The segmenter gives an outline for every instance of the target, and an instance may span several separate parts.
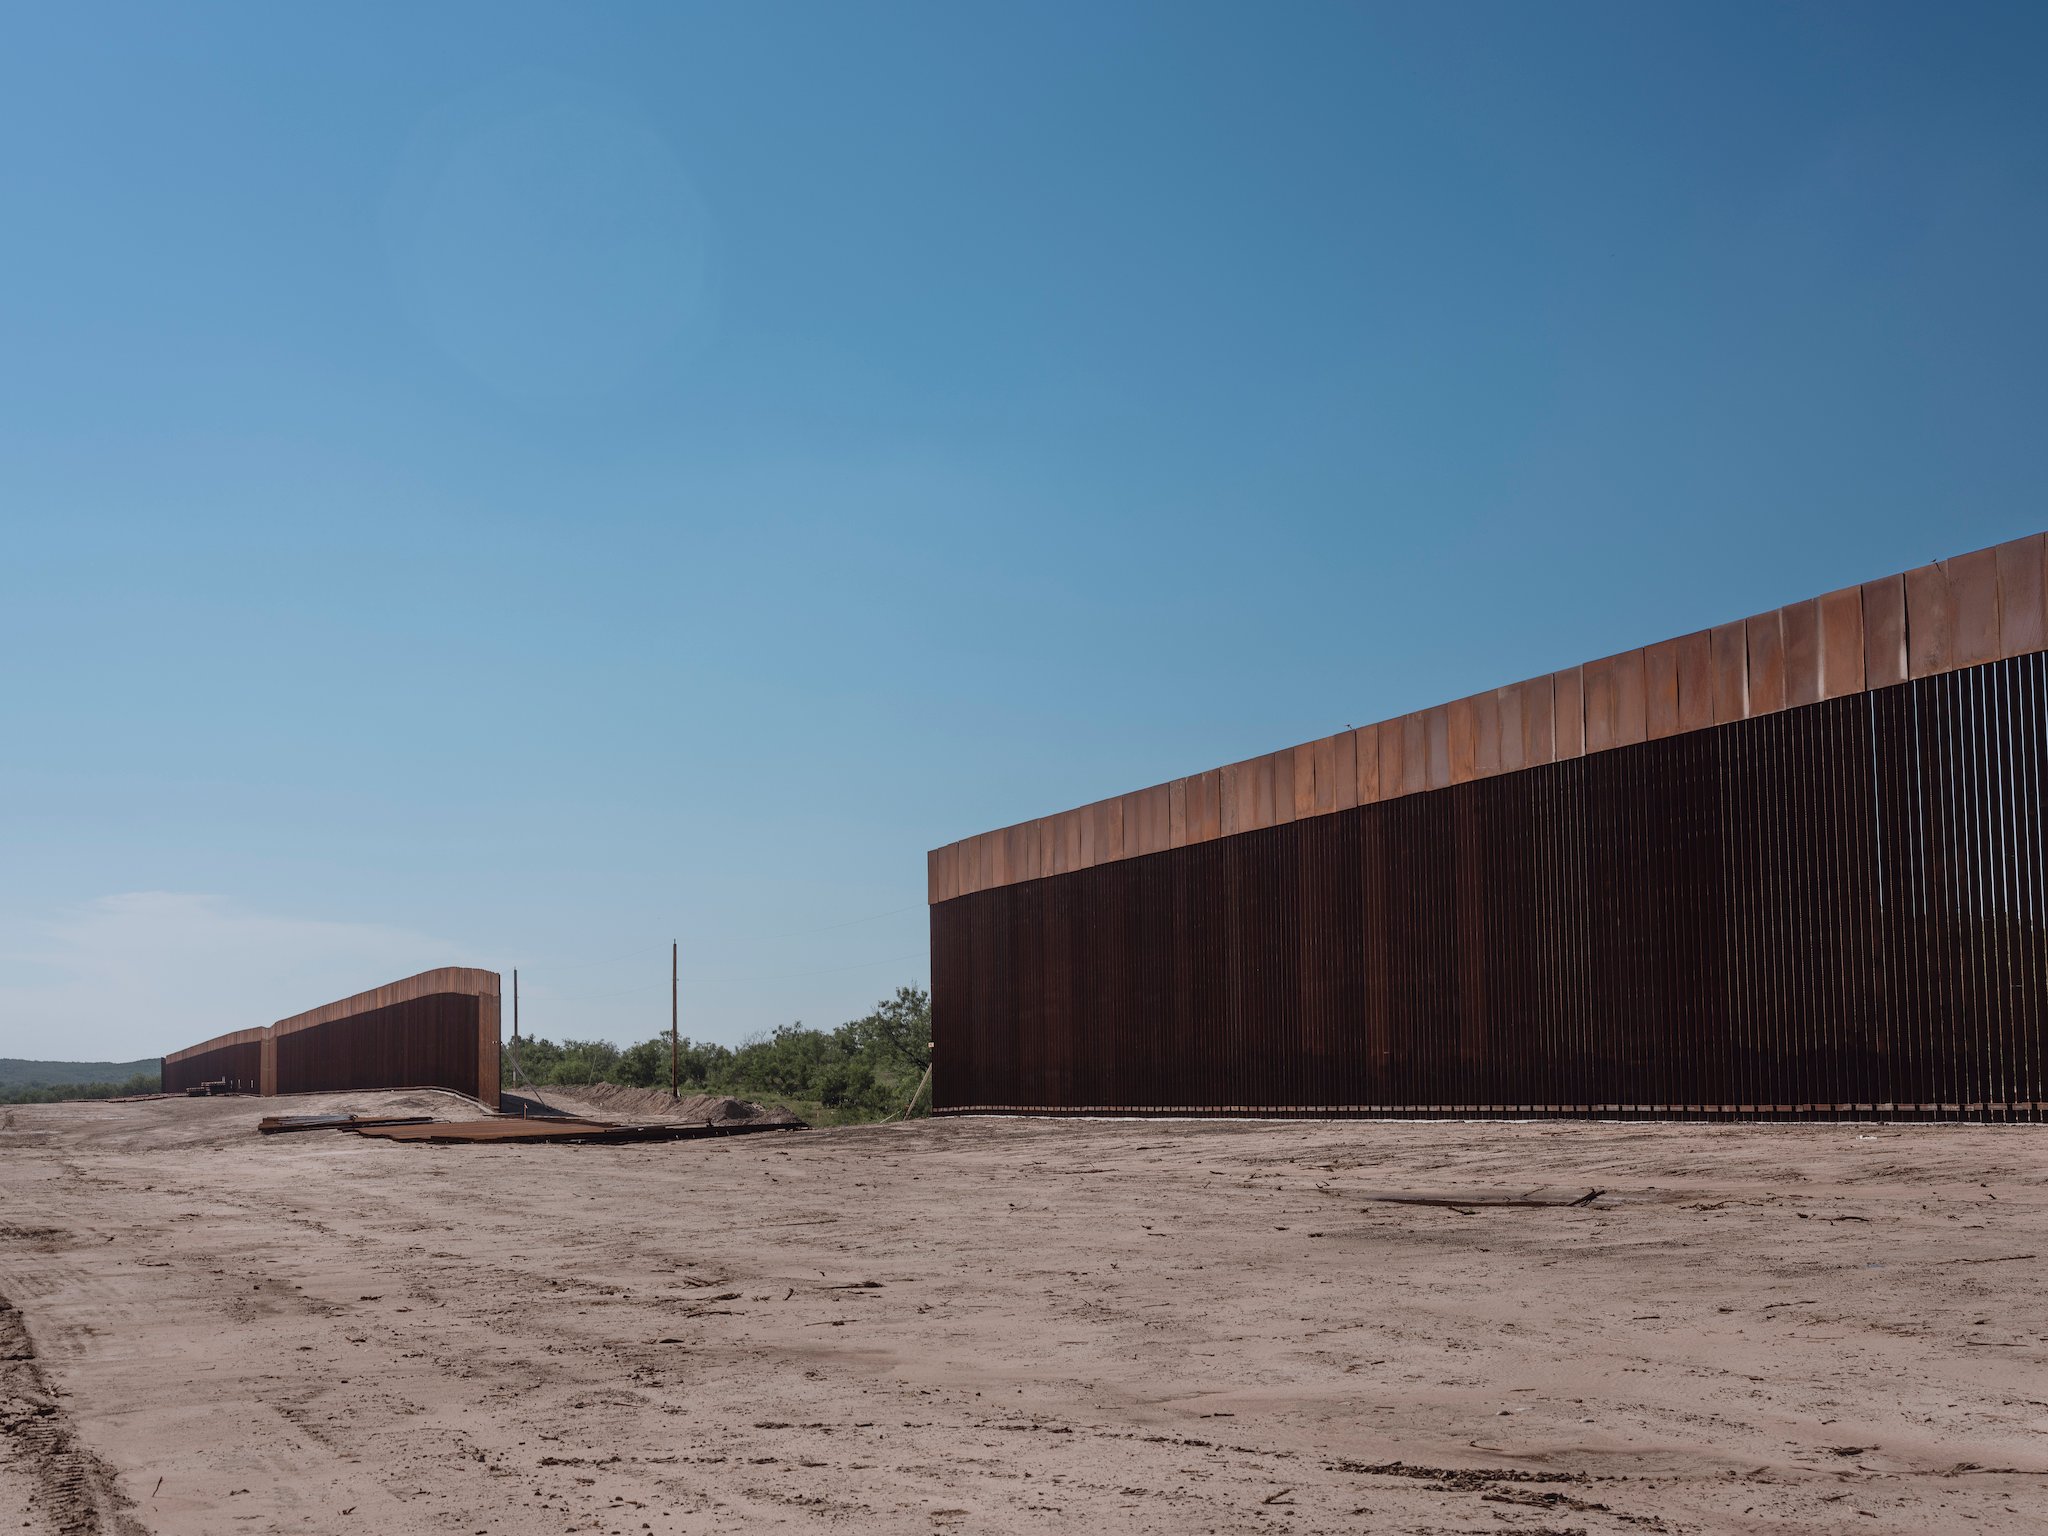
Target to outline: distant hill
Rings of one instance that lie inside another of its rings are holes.
[[[44,1061],[0,1058],[0,1089],[97,1084],[122,1084],[140,1073],[155,1077],[159,1069],[159,1058],[150,1058],[122,1063],[102,1062]]]

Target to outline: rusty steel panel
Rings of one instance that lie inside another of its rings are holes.
[[[1863,617],[1863,595],[1861,589],[1852,587],[1824,595],[1818,601],[1821,677],[1819,697],[1834,698],[1865,690],[1866,642]]]
[[[2000,654],[2009,658],[2048,648],[2048,601],[2044,601],[2044,585],[2048,585],[2048,535],[2036,535],[1997,547],[2000,608]]]
[[[1523,700],[1524,766],[1537,766],[1555,761],[1559,755],[1556,747],[1555,724],[1555,679],[1546,675],[1518,685]]]
[[[1382,728],[1375,723],[1352,731],[1352,758],[1355,775],[1353,805],[1372,804],[1381,798],[1381,748]]]
[[[1399,721],[1379,723],[1359,730],[1359,759],[1360,805],[1394,797],[1402,792],[1403,734]]]
[[[1108,860],[1107,845],[1108,803],[1099,801],[1077,808],[1077,831],[1076,836],[1077,868],[1092,868]]]
[[[1296,785],[1297,789],[1297,819],[1313,814],[1326,814],[1337,809],[1337,737],[1324,737],[1297,749]],[[1308,755],[1309,793],[1306,807],[1301,803],[1303,772],[1299,759],[1304,752]]]
[[[1086,820],[1085,809],[1077,808],[1064,813],[1060,818],[1062,825],[1060,834],[1061,856],[1069,869],[1076,870],[1088,867],[1083,855],[1084,827]]]
[[[1715,723],[1713,642],[1710,631],[1698,631],[1674,640],[1677,698],[1677,725],[1673,734],[1707,728]]]
[[[1144,854],[1154,854],[1165,847],[1165,838],[1161,837],[1158,848],[1153,848],[1151,837],[1151,792],[1136,788],[1127,795],[1116,796],[1116,813],[1124,828],[1124,858],[1138,858]]]
[[[1190,841],[1188,834],[1188,800],[1189,780],[1174,780],[1169,786],[1168,817],[1168,846],[1176,848],[1184,846]]]
[[[1266,756],[1272,784],[1272,805],[1268,825],[1286,824],[1295,820],[1296,806],[1294,790],[1295,772],[1295,754],[1293,749],[1284,749]]]
[[[1587,663],[1582,668],[1584,734],[1584,750],[1589,753],[1606,751],[1616,744],[1616,693],[1615,659],[1610,657]]]
[[[1782,617],[1780,611],[1752,617],[1743,623],[1747,648],[1749,709],[1752,716],[1778,712],[1786,707]]]
[[[1247,763],[1229,764],[1219,770],[1220,836],[1230,836],[1248,830],[1241,809],[1247,798]]]
[[[1347,729],[1331,739],[1332,747],[1330,766],[1331,803],[1327,809],[1331,811],[1349,809],[1360,803],[1358,789],[1358,733]],[[1321,783],[1319,766],[1319,790]]]
[[[940,903],[931,913],[938,1110],[999,1112],[2028,1119],[2048,1109],[2048,870],[2041,853],[2048,796],[2048,655],[2038,651],[1693,731]]]
[[[1999,597],[2000,593],[1998,552],[1995,547],[1956,557],[1947,562],[1951,605],[1953,645],[1952,666],[1974,666],[1997,658],[2001,655]]]
[[[1043,864],[1048,875],[1064,874],[1073,867],[1070,856],[1068,832],[1068,816],[1064,814],[1044,818],[1041,836],[1043,853]]]
[[[1097,860],[1103,862],[1119,859],[1125,856],[1125,843],[1124,806],[1119,796],[1098,803]]]
[[[1446,758],[1448,783],[1466,783],[1477,777],[1477,712],[1475,699],[1468,697],[1453,701],[1445,707],[1446,721]]]
[[[1488,777],[1503,771],[1503,720],[1498,692],[1488,692],[1471,698],[1474,732],[1472,767],[1475,777]]]
[[[1815,599],[1789,605],[1780,610],[1784,665],[1786,706],[1793,707],[1813,703],[1823,697],[1819,601]]]
[[[1506,772],[1516,771],[1528,765],[1524,707],[1526,696],[1524,685],[1517,684],[1495,690],[1494,705],[1498,736],[1499,771]]]
[[[1357,732],[1358,803],[1364,806],[1400,793],[1401,734],[1398,722],[1384,722],[1360,728]]]
[[[1014,865],[1025,873],[1021,878],[1039,878],[1048,873],[1040,821],[1035,819],[1020,824],[1012,856]]]
[[[1197,825],[1200,830],[1200,837],[1192,840],[1207,840],[1221,835],[1221,770],[1212,770],[1189,778],[1192,803],[1199,803],[1200,817],[1191,820],[1191,834]]]
[[[1449,708],[1444,704],[1422,712],[1426,756],[1425,763],[1425,783],[1429,789],[1445,788],[1450,782],[1449,729]]]
[[[1238,828],[1241,832],[1260,829],[1271,824],[1271,807],[1272,787],[1270,762],[1254,758],[1239,764],[1236,786]]]
[[[1906,681],[1909,675],[1907,655],[1907,616],[1904,577],[1895,576],[1862,585],[1865,646],[1865,685],[1872,689],[1887,687]]]
[[[1551,674],[1553,709],[1553,761],[1582,757],[1586,750],[1586,729],[1583,687],[1583,668],[1573,667]]]
[[[1953,612],[1946,567],[1936,564],[1917,568],[1905,574],[1906,628],[1908,675],[1916,679],[1951,669],[1955,650]]]
[[[1660,739],[1679,733],[1680,727],[1678,667],[1682,642],[1675,639],[1645,648],[1641,653],[1646,697],[1646,739]]]
[[[1710,632],[1713,667],[1713,710],[1716,725],[1750,718],[1746,625],[1738,621],[1714,627]]]
[[[1614,657],[1610,655],[1579,668],[1579,686],[1584,689],[1581,711],[1585,720],[1585,751],[1590,752],[1605,752],[1614,745]]]
[[[1250,793],[1247,809],[1247,830],[1257,830],[1274,825],[1278,800],[1277,765],[1273,755],[1269,754],[1251,760],[1248,784]]]
[[[1136,851],[1142,853],[1162,851],[1170,845],[1171,799],[1171,785],[1161,784],[1139,793],[1143,809],[1144,834],[1143,846]]]
[[[1612,675],[1614,692],[1613,705],[1613,744],[1617,746],[1635,745],[1647,738],[1647,697],[1644,653],[1640,650],[1623,653],[1613,658]]]
[[[1402,794],[1413,794],[1428,788],[1427,724],[1422,714],[1416,713],[1401,717],[1401,763],[1400,781]]]
[[[1146,808],[1143,791],[1136,791],[1117,797],[1118,815],[1123,832],[1122,849],[1124,856],[1140,856],[1153,850],[1147,846]]]

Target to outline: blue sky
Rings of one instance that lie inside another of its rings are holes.
[[[2048,12],[2028,6],[955,4],[12,6],[0,78],[0,1055],[127,1058],[249,1026],[437,962],[521,968],[530,1029],[629,1040],[666,1026],[668,942],[685,946],[684,1031],[729,1042],[789,1019],[833,1025],[925,969],[924,850],[943,842],[2048,526],[2048,96],[2038,86]]]

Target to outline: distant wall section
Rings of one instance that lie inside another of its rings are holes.
[[[261,1092],[267,1029],[257,1028],[238,1031],[169,1054],[162,1059],[162,1090],[173,1094],[209,1082],[225,1082],[238,1091]]]
[[[936,1112],[2048,1119],[2048,534],[2034,536],[951,844],[930,855]]]
[[[164,1057],[164,1091],[177,1092],[211,1081],[225,1080],[266,1095],[375,1088],[440,1087],[468,1094],[495,1108],[499,1100],[500,980],[496,973],[480,969],[449,967],[432,970],[284,1019],[267,1028],[238,1031]]]

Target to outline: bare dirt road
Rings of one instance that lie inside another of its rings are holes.
[[[2028,1128],[967,1121],[618,1147],[397,1145],[326,1133],[259,1139],[255,1100],[0,1109],[0,1298],[0,1468],[0,1532],[675,1533],[770,1528],[880,1531],[1875,1532],[2040,1531],[2048,1510],[2048,1132]],[[1391,1190],[1478,1198],[1541,1187],[1587,1205],[1459,1208],[1374,1201]],[[289,1110],[394,1109],[432,1097],[366,1094],[291,1100]]]

